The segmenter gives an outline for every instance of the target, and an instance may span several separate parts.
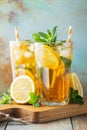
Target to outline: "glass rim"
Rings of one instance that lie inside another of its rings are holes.
[[[32,44],[33,42],[29,40],[29,41],[26,40],[19,40],[19,41],[15,41],[15,40],[9,42],[10,43],[10,45],[20,45],[21,42],[24,42],[25,44]],[[30,42],[29,42],[30,41]]]

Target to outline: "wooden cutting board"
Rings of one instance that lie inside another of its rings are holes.
[[[14,102],[11,104],[0,105],[0,112],[6,113],[7,114],[11,114],[9,115],[17,118],[24,118],[22,119],[26,118],[27,120],[27,121],[35,123],[38,123],[50,121],[59,119],[66,118],[78,115],[85,114],[87,113],[87,97],[85,97],[84,100],[84,104],[82,105],[74,104],[70,104],[63,106],[53,107],[45,106],[41,106],[37,108],[32,106],[33,105],[23,105],[15,104]]]

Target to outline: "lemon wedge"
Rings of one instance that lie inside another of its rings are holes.
[[[23,75],[21,76],[19,76],[15,78],[11,84],[10,89],[11,96],[13,100],[17,103],[24,104],[28,102],[30,98],[29,94],[31,93],[29,92],[34,92],[35,88],[34,83],[31,77]]]
[[[78,94],[82,97],[83,97],[83,89],[80,81],[79,78],[76,73],[71,73],[71,81],[72,79],[71,83],[72,81],[72,86],[74,90],[78,90]]]

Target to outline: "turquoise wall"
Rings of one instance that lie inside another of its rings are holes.
[[[86,94],[87,92],[87,67],[86,69],[87,63],[87,36],[87,0],[38,0],[0,0],[0,83],[1,91],[6,90],[9,86],[12,79],[11,78],[10,58],[8,57],[10,56],[9,51],[9,41],[11,40],[15,40],[14,31],[14,27],[18,25],[19,29],[20,40],[25,39],[32,39],[32,33],[35,32],[41,31],[45,31],[49,28],[53,28],[56,24],[58,27],[58,32],[60,33],[59,38],[60,39],[67,39],[68,28],[70,24],[71,26],[72,24],[73,32],[73,37],[72,35],[74,49],[73,52],[73,58],[72,71],[76,72],[78,74],[84,89],[84,94]]]

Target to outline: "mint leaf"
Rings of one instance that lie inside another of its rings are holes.
[[[6,104],[8,101],[9,100],[5,97],[4,96],[1,102],[1,104]]]
[[[33,106],[38,107],[40,107],[40,103],[36,102],[38,103],[34,103]]]
[[[38,107],[40,106],[39,99],[40,101],[40,96],[35,94],[36,93],[30,92],[30,97],[29,104],[33,104],[31,105]]]
[[[78,90],[74,90],[73,95],[74,93],[75,98],[78,94]]]
[[[57,37],[56,35],[53,39],[54,43],[56,42],[57,38]]]
[[[53,36],[57,35],[57,26],[55,26],[52,31],[53,32]]]
[[[69,99],[69,103],[79,104],[82,105],[84,103],[83,98],[83,96],[82,98],[79,94],[78,96],[78,90],[74,90],[71,86],[70,89],[70,94]]]
[[[42,37],[46,39],[48,39],[48,35],[45,33],[41,32],[37,33],[41,36],[39,37]]]
[[[60,41],[55,45],[59,46],[66,42],[66,40],[62,40]]]
[[[49,39],[52,37],[52,33],[48,28],[47,33]]]
[[[60,57],[64,63],[66,68],[70,68],[71,64],[71,60],[65,57],[61,56]]]
[[[10,104],[12,101],[11,94],[10,96],[10,91],[8,89],[8,94],[4,93],[3,91],[2,96],[1,104]]]
[[[40,37],[41,36],[37,33],[35,33],[32,35],[35,41],[38,41]]]
[[[34,41],[39,42],[41,42],[46,43],[47,41],[47,39],[43,38],[42,39],[42,35],[41,37],[39,33],[35,33],[31,36],[33,36]]]

